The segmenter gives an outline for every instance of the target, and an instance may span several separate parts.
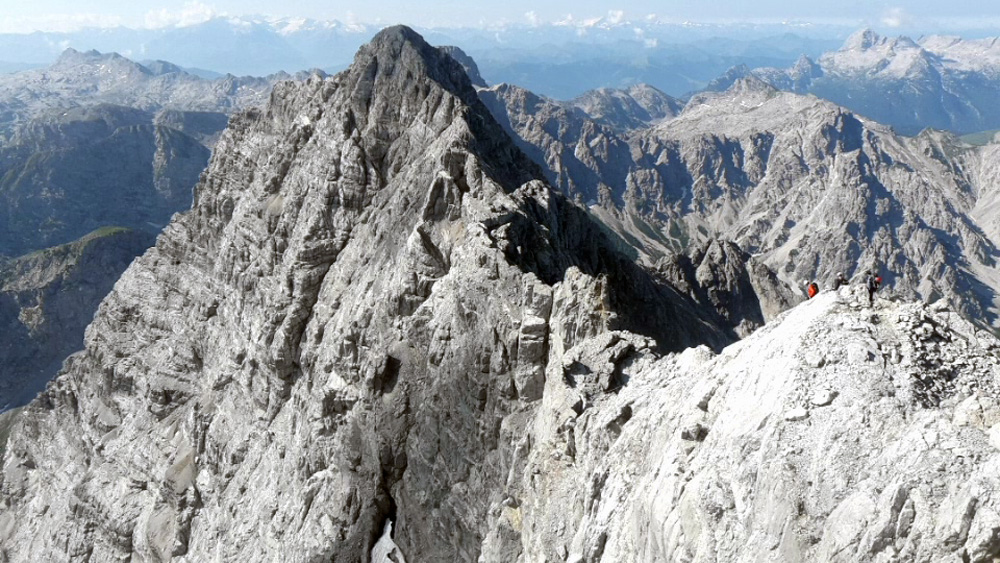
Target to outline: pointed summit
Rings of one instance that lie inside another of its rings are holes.
[[[621,370],[548,379],[566,351],[587,337],[603,334],[620,362],[657,342],[669,351],[704,342],[718,349],[736,336],[705,310],[618,251],[623,246],[543,182],[541,171],[515,146],[479,100],[462,66],[406,27],[382,31],[344,73],[275,86],[267,108],[234,116],[196,190],[192,210],[176,216],[150,251],[131,265],[92,323],[85,348],[28,410],[25,426],[11,433],[0,478],[0,541],[11,560],[62,560],[66,553],[90,553],[93,560],[270,559],[363,561],[388,519],[398,524],[393,540],[411,561],[477,560],[484,532],[497,521],[490,500],[504,494],[511,470],[517,471],[517,445],[544,394],[556,384],[569,414],[593,401],[572,386],[602,395],[628,383]],[[259,531],[274,528],[278,543]],[[622,338],[617,329],[645,335]],[[82,468],[61,480],[67,466]],[[455,476],[475,476],[458,487]]]
[[[475,95],[471,82],[463,67],[453,58],[427,43],[422,36],[407,26],[399,25],[381,30],[369,44],[363,46],[359,49],[352,67],[352,74],[367,82],[376,83],[383,81],[405,81],[414,77],[426,76],[448,90],[464,98],[468,95]]]
[[[803,54],[799,58],[793,66],[791,70],[792,77],[811,76],[818,76],[822,75],[822,68],[809,57]]]
[[[840,51],[861,51],[869,49],[877,45],[885,42],[885,38],[881,36],[870,28],[864,28],[849,36]]]
[[[745,64],[740,64],[730,68],[722,75],[708,83],[703,91],[714,92],[723,92],[730,88],[735,82],[752,74],[751,69]]]

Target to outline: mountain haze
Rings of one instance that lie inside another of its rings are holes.
[[[738,66],[708,85],[707,90],[726,90],[736,79],[752,75],[782,90],[813,94],[848,108],[871,119],[892,126],[903,134],[914,135],[926,128],[944,129],[961,134],[1000,128],[1000,111],[996,103],[996,92],[1000,82],[1000,45],[996,38],[973,39],[936,35],[922,37],[915,41],[904,36],[894,38],[882,36],[870,29],[863,29],[850,36],[840,49],[825,53],[815,60],[805,56],[789,68]]]

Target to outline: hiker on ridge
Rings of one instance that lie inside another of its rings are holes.
[[[836,291],[841,287],[849,284],[849,281],[842,272],[838,272],[836,277],[833,283],[833,290]]]
[[[873,297],[875,292],[880,288],[882,280],[881,277],[877,276],[873,271],[868,271],[865,283],[869,298],[869,306],[873,306]]]

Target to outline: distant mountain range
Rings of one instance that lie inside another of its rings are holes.
[[[96,104],[111,104],[154,112],[166,109],[189,111],[228,113],[265,102],[275,81],[294,78],[285,72],[265,77],[235,77],[231,75],[208,79],[192,74],[171,63],[156,61],[140,64],[118,54],[67,49],[48,67],[0,76],[0,133],[10,134],[14,126],[39,115],[65,109]]]
[[[753,76],[781,90],[814,95],[834,102],[882,123],[890,124],[899,132],[912,135],[928,127],[967,133],[1000,128],[1000,106],[997,102],[1000,89],[1000,38],[970,40],[957,37],[933,35],[914,40],[904,36],[893,38],[881,36],[868,28],[853,34],[840,49],[823,54],[816,61],[805,55],[788,68],[738,66],[709,84],[708,90],[723,91],[740,78]]]
[[[445,28],[420,30],[435,45],[457,45],[477,59],[489,83],[512,82],[547,96],[568,99],[599,87],[627,87],[643,81],[675,96],[696,90],[734,65],[745,64],[751,67],[788,65],[802,54],[814,56],[835,47],[852,31],[848,28],[789,25],[698,25],[602,18],[533,25],[514,24],[484,28]],[[137,61],[163,59],[207,76],[203,71],[259,76],[319,68],[333,73],[346,67],[358,49],[381,26],[301,19],[217,18],[196,25],[158,29],[87,29],[71,33],[0,34],[0,70],[20,70],[26,65],[49,65],[67,46],[82,51],[116,52]]]
[[[917,137],[898,136],[892,129],[816,97],[781,92],[755,77],[739,79],[726,92],[695,95],[676,117],[665,117],[628,130],[612,128],[606,115],[596,120],[570,105],[547,100],[515,86],[501,85],[479,90],[482,100],[525,152],[544,168],[551,184],[580,203],[639,252],[641,262],[672,272],[677,252],[684,253],[717,239],[732,240],[793,287],[803,288],[807,280],[831,281],[838,271],[860,280],[868,269],[879,270],[898,294],[930,301],[945,297],[970,318],[997,321],[996,282],[1000,230],[995,215],[998,200],[996,143],[976,148],[947,133],[928,131]],[[634,119],[637,113],[622,112],[615,119]]]

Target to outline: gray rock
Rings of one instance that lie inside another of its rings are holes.
[[[463,68],[406,28],[388,28],[363,49],[350,69],[335,77],[279,86],[266,110],[240,114],[222,138],[189,212],[176,217],[152,249],[129,267],[87,330],[85,348],[20,416],[7,443],[0,483],[0,546],[9,560],[364,560],[394,549],[412,561],[597,561],[748,560],[933,561],[995,555],[999,465],[982,429],[952,422],[960,386],[975,386],[982,397],[998,398],[997,339],[959,318],[894,300],[860,310],[830,291],[800,304],[734,344],[734,331],[713,324],[718,315],[634,262],[588,214],[551,190],[480,104]],[[810,366],[801,360],[815,348],[831,358],[862,349],[867,360]],[[836,391],[840,399],[812,412],[800,407],[818,386]],[[870,361],[892,348],[900,349],[901,362]]]
[[[22,413],[8,443],[0,489],[0,545],[11,560],[148,560],[259,559],[356,561],[368,558],[388,519],[395,523],[391,540],[409,561],[515,558],[529,550],[522,521],[531,506],[520,477],[543,479],[534,445],[549,442],[532,431],[539,406],[551,393],[565,408],[551,429],[560,448],[546,454],[547,463],[569,464],[591,446],[578,441],[579,426],[562,424],[581,398],[593,403],[628,390],[630,376],[654,355],[703,343],[717,349],[736,339],[731,331],[713,325],[708,311],[630,260],[586,214],[545,185],[540,171],[513,145],[479,101],[462,67],[407,28],[388,28],[362,49],[350,69],[334,77],[278,85],[267,109],[238,114],[218,143],[209,168],[196,189],[193,209],[174,218],[152,249],[132,264],[108,296],[87,332],[84,351],[71,357],[60,376]],[[635,411],[622,404],[594,423],[609,432],[625,432]],[[580,361],[579,388],[568,387],[557,368],[564,365],[562,349]],[[519,500],[517,506],[502,506],[503,494]]]
[[[67,356],[83,347],[84,330],[91,321],[101,301],[134,258],[154,243],[154,237],[148,233],[121,228],[107,228],[93,232],[73,243],[38,251],[0,265],[0,326],[6,327],[0,340],[0,410],[22,406],[32,399],[59,370]]]

